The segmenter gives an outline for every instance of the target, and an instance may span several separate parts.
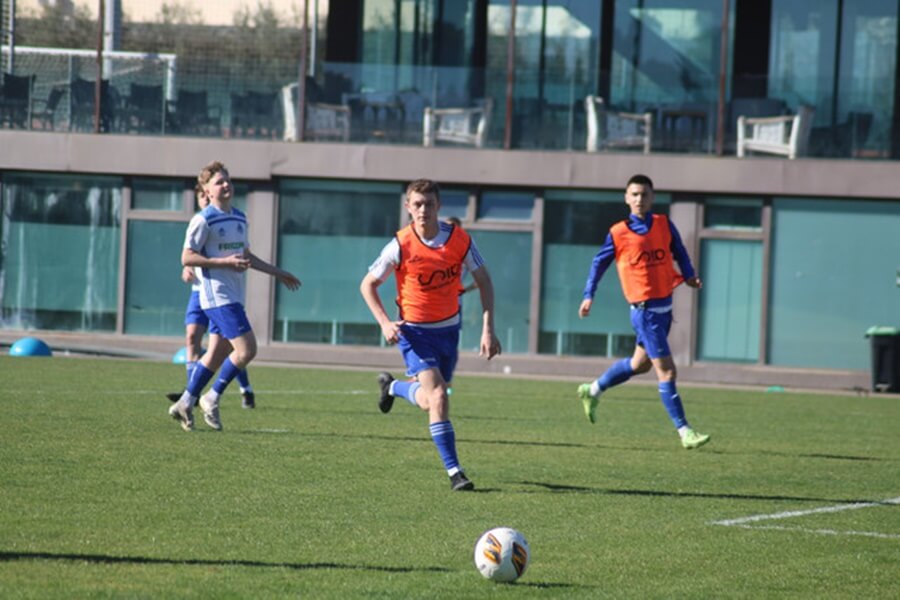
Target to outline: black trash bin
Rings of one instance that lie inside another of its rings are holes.
[[[871,327],[865,334],[871,339],[872,381],[872,387],[873,391],[900,393],[900,329],[893,327]]]

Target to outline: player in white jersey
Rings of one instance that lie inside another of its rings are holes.
[[[257,354],[257,342],[244,309],[245,271],[252,268],[271,275],[291,290],[299,289],[301,282],[294,275],[261,259],[250,252],[245,215],[231,205],[233,189],[228,171],[222,163],[215,161],[202,169],[197,181],[210,204],[193,218],[188,226],[181,264],[199,271],[201,307],[222,338],[227,339],[231,345],[213,343],[212,337],[209,349],[198,363],[182,396],[169,410],[169,414],[181,423],[183,429],[190,432],[193,428],[192,409],[204,387],[221,366],[218,378],[210,390],[199,399],[205,422],[214,429],[220,430],[219,397],[230,382]]]
[[[190,377],[203,352],[202,339],[208,330],[210,334],[210,343],[228,343],[227,340],[212,339],[220,335],[214,324],[211,329],[209,319],[200,306],[199,292],[200,288],[199,278],[193,267],[182,267],[182,280],[186,283],[191,284],[191,292],[185,312],[185,363],[187,380],[186,384],[190,382]],[[248,409],[255,408],[255,394],[250,383],[247,370],[243,369],[236,375],[240,388],[243,408]],[[209,201],[198,183],[195,188],[195,197],[201,210],[207,208]],[[182,395],[182,391],[165,394],[170,402],[177,402]]]

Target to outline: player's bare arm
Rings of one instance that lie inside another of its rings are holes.
[[[244,252],[244,256],[249,262],[249,268],[271,275],[273,277],[292,291],[297,289],[302,285],[300,280],[291,273],[261,259],[248,250]]]
[[[400,328],[404,323],[404,321],[392,321],[385,310],[377,291],[382,282],[377,279],[373,274],[367,273],[360,285],[360,291],[371,313],[378,323],[385,339],[390,345],[399,342]]]
[[[484,356],[489,360],[502,352],[501,344],[495,333],[494,322],[494,291],[491,279],[487,267],[483,266],[472,272],[472,275],[480,294],[483,311],[483,325],[480,343],[480,356]]]
[[[184,248],[182,255],[182,265],[186,267],[215,268],[226,268],[241,272],[247,270],[250,266],[250,261],[242,254],[236,254],[223,257],[214,258],[206,257],[190,248]]]

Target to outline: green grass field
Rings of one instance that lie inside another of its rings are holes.
[[[683,451],[652,386],[633,382],[603,396],[597,426],[584,420],[571,382],[457,376],[451,407],[461,462],[478,489],[472,493],[452,493],[428,433],[426,415],[399,399],[389,416],[377,412],[375,372],[252,366],[258,409],[242,411],[235,386],[222,400],[223,433],[208,430],[198,413],[196,431],[187,435],[166,414],[165,393],[182,385],[182,367],[164,363],[82,358],[24,359],[1,356],[0,420],[0,598],[192,597],[197,598],[718,598],[723,597],[898,598],[900,589],[900,399],[681,387],[687,412],[697,429],[713,434],[713,443],[697,451]],[[482,580],[472,562],[472,547],[482,531],[501,524],[519,528],[529,540],[533,555],[526,576],[511,586]]]

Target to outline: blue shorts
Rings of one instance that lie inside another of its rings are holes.
[[[210,320],[210,333],[218,335],[230,340],[239,337],[253,330],[251,327],[242,303],[233,303],[221,307],[211,308],[204,311]]]
[[[631,307],[631,322],[636,335],[636,343],[645,349],[650,358],[660,358],[671,355],[667,339],[672,323],[672,311],[659,312]]]
[[[205,328],[209,328],[209,319],[200,306],[199,295],[199,291],[192,291],[186,309],[184,322],[185,326],[192,325],[199,325]]]
[[[431,329],[404,325],[401,329],[401,334],[398,345],[407,367],[407,376],[412,377],[425,370],[435,368],[439,370],[445,382],[450,383],[458,360],[459,325]]]

